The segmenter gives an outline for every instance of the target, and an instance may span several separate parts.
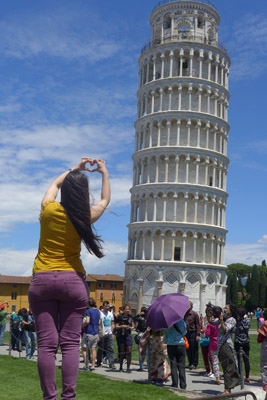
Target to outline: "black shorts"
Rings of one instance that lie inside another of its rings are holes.
[[[127,335],[122,335],[118,336],[118,345],[121,346],[121,345],[128,346],[132,346],[132,335],[130,334],[125,334]]]

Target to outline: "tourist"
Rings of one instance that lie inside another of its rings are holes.
[[[218,340],[218,356],[223,370],[224,378],[224,390],[223,394],[229,394],[233,388],[240,384],[240,377],[238,369],[237,359],[232,339],[232,335],[234,332],[236,325],[236,321],[237,315],[236,310],[236,306],[227,303],[220,315],[219,333]]]
[[[118,317],[123,314],[124,310],[124,306],[120,306],[117,315],[114,316],[114,322],[115,328],[113,330],[113,335],[114,335],[116,339],[117,349],[117,358],[113,361],[116,362],[120,362],[119,345],[119,329],[116,328],[116,324],[118,320]]]
[[[33,314],[31,310],[28,310],[30,311],[26,313],[27,317],[26,321],[23,321],[22,324],[24,332],[24,336],[26,345],[26,358],[27,360],[31,360],[35,359],[34,353],[36,349],[37,339],[37,337],[35,325],[35,319]]]
[[[89,300],[89,307],[86,311],[86,319],[83,325],[84,329],[86,348],[86,349],[90,351],[91,359],[91,365],[90,369],[91,371],[95,370],[96,354],[96,348],[99,340],[98,331],[99,319],[101,318],[100,313],[96,306],[96,303],[94,299],[90,297]],[[84,366],[87,368],[87,365]]]
[[[123,361],[126,357],[127,367],[126,372],[129,373],[131,372],[130,368],[132,355],[132,331],[134,328],[134,322],[133,318],[130,314],[130,307],[127,303],[124,307],[123,314],[117,317],[116,327],[118,331],[118,339],[120,358],[119,356],[120,362],[120,371],[123,371]]]
[[[114,343],[113,339],[114,321],[114,316],[110,309],[109,302],[104,300],[103,304],[103,308],[101,312],[100,310],[100,315],[103,321],[104,327],[104,336],[100,339],[98,343],[97,360],[96,367],[100,367],[102,364],[104,351],[106,357],[109,364],[109,368],[116,369],[114,362]]]
[[[181,320],[168,329],[164,329],[163,332],[164,333],[163,342],[167,344],[167,353],[169,358],[171,371],[172,382],[171,386],[178,389],[178,383],[181,389],[186,390],[186,380],[185,365],[186,353],[183,336],[186,334],[186,325],[184,320]]]
[[[241,362],[244,362],[245,370],[245,382],[248,383],[250,382],[249,376],[250,372],[250,362],[249,358],[250,346],[249,330],[250,326],[250,319],[245,318],[246,312],[245,307],[237,307],[237,324],[235,329],[235,333],[234,348],[237,353],[238,365],[239,373],[241,373],[241,368],[240,366]],[[240,349],[242,349],[242,361],[241,358]]]
[[[49,187],[42,200],[40,219],[40,239],[38,253],[34,261],[32,281],[29,290],[29,302],[35,318],[38,346],[38,370],[44,400],[56,400],[57,396],[55,377],[55,357],[58,346],[60,346],[62,355],[62,387],[61,400],[74,399],[78,372],[79,368],[80,340],[82,322],[88,302],[88,287],[85,280],[86,273],[80,257],[81,247],[81,242],[83,242],[87,250],[99,258],[104,256],[101,241],[94,231],[92,225],[104,212],[110,200],[110,188],[107,169],[103,160],[84,157],[76,166],[57,177]],[[88,179],[83,171],[98,172],[102,175],[101,199],[90,207]],[[61,203],[55,201],[60,188],[61,190]]]
[[[167,345],[163,341],[163,331],[153,331],[148,327],[146,331],[142,337],[140,341],[142,345],[148,346],[148,356],[149,372],[149,376],[151,383],[160,386],[165,385],[167,381],[169,376],[171,375],[170,371],[170,367],[168,363],[167,356]]]
[[[206,372],[204,374],[205,377],[212,377],[214,376],[212,368],[212,362],[211,353],[209,348],[209,344],[210,338],[205,335],[205,330],[207,326],[209,317],[211,314],[212,305],[207,303],[205,311],[205,316],[201,317],[202,315],[201,313],[200,318],[200,340],[199,340],[203,361]]]
[[[6,327],[8,313],[5,311],[5,307],[7,303],[8,302],[1,304],[0,309],[0,345],[2,346],[4,343],[4,335]]]
[[[261,314],[263,311],[261,307],[257,307],[255,314],[257,321],[257,328],[261,327],[260,326],[260,320]]]
[[[11,346],[12,350],[16,350],[19,352],[23,351],[22,350],[21,345],[22,329],[22,325],[23,317],[21,313],[21,310],[19,310],[18,313],[14,312],[11,315]]]
[[[264,321],[265,321],[263,325],[257,330],[258,332],[257,343],[261,343],[260,358],[260,363],[262,382],[262,387],[265,392],[266,392],[266,399],[267,395],[267,310],[266,308],[263,312]]]
[[[187,356],[189,364],[186,368],[190,369],[191,370],[196,369],[198,365],[198,344],[200,337],[200,323],[198,314],[193,309],[193,304],[190,300],[190,307],[188,311],[186,313],[184,317],[185,322],[187,327],[187,331],[186,335],[189,343],[189,347],[186,351]]]
[[[135,337],[135,340],[138,346],[139,356],[139,368],[137,371],[143,372],[144,370],[144,364],[146,356],[147,350],[147,346],[143,345],[140,341],[143,335],[147,328],[146,317],[147,309],[146,307],[142,307],[139,314],[138,315],[134,317],[135,327],[137,334]]]
[[[209,311],[207,316],[208,320],[208,323],[204,333],[209,339],[209,347],[208,345],[209,353],[209,357],[212,361],[212,374],[207,375],[211,378],[215,378],[215,384],[220,385],[219,363],[218,354],[218,335],[219,333],[218,326],[220,322],[219,318],[222,312],[221,307],[213,306]]]

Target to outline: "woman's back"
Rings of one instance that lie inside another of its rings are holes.
[[[43,207],[40,217],[40,237],[38,253],[35,259],[33,273],[55,270],[69,270],[84,273],[84,269],[80,260],[81,240],[77,232],[63,208],[57,201],[48,201]]]

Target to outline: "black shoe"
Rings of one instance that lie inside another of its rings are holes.
[[[111,364],[110,363],[109,368],[115,370],[116,368],[117,367],[113,364]]]
[[[189,369],[190,369],[191,365],[188,365],[184,368]]]
[[[102,364],[100,363],[96,363],[95,367],[101,367]]]
[[[191,365],[189,368],[189,370],[193,370],[197,368],[197,366],[195,365]]]
[[[171,383],[171,387],[174,388],[178,388],[178,385],[172,384]]]
[[[142,368],[137,369],[138,372],[144,372],[144,369]]]

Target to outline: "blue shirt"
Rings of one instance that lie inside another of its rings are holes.
[[[86,310],[86,317],[87,315],[90,319],[90,320],[89,324],[85,327],[85,333],[87,334],[94,335],[98,335],[98,325],[100,317],[100,311],[96,308],[90,308]]]
[[[184,345],[184,343],[183,336],[186,334],[187,330],[186,325],[184,320],[181,320],[174,324],[178,329],[178,332],[173,326],[168,329],[164,329],[163,332],[164,336],[163,338],[163,342],[168,345]]]

